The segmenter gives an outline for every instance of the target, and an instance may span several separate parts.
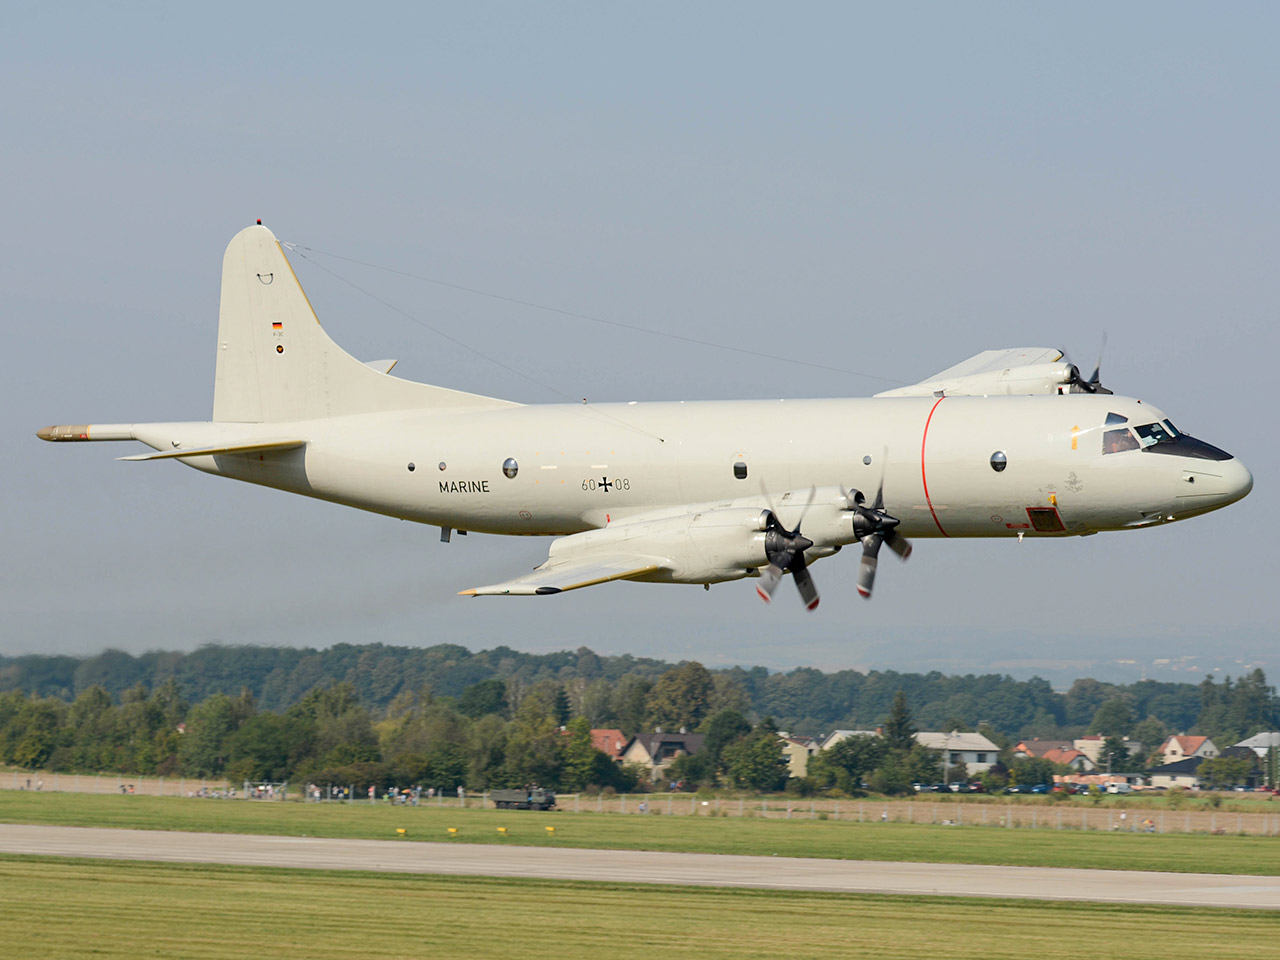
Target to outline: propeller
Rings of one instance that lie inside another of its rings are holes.
[[[816,488],[811,488],[808,500],[794,529],[788,531],[781,523],[766,490],[765,497],[769,505],[769,516],[765,531],[765,550],[769,563],[764,569],[757,584],[757,592],[763,601],[769,603],[783,575],[787,572],[791,573],[806,609],[812,611],[818,606],[820,598],[812,577],[807,568],[804,553],[814,545],[813,541],[803,536],[800,531],[804,516],[813,500]]]
[[[867,508],[864,495],[856,489],[845,495],[853,510],[853,531],[864,546],[857,581],[858,592],[865,599],[870,599],[876,573],[880,548],[884,543],[904,561],[912,553],[912,543],[895,530],[901,521],[884,512],[884,477],[882,472],[879,486],[873,505]]]
[[[1070,385],[1072,392],[1083,392],[1093,394],[1112,395],[1113,391],[1102,386],[1100,379],[1100,371],[1103,353],[1105,349],[1107,336],[1104,332],[1100,346],[1098,360],[1094,370],[1088,381],[1083,379],[1078,368],[1072,365]]]

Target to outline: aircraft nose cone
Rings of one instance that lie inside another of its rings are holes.
[[[1253,488],[1253,478],[1251,473],[1245,465],[1238,459],[1232,459],[1223,465],[1223,480],[1225,488],[1226,503],[1233,503],[1245,497]]]
[[[1236,458],[1215,461],[1184,461],[1175,499],[1175,512],[1181,516],[1195,515],[1222,508],[1245,497],[1253,487],[1252,473]]]

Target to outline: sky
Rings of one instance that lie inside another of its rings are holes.
[[[327,646],[339,642],[593,650],[728,664],[1032,670],[1027,664],[1204,655],[1279,665],[1275,513],[1264,507],[1277,474],[1277,432],[1263,397],[1276,367],[1280,215],[1275,5],[1119,4],[393,4],[59,5],[11,3],[0,47],[0,292],[7,346],[0,354],[0,654],[190,649],[208,642]],[[1105,334],[1104,383],[1162,408],[1179,427],[1241,457],[1256,483],[1247,500],[1209,516],[1150,530],[1057,541],[920,541],[909,564],[883,563],[872,603],[857,598],[852,553],[814,566],[824,604],[812,615],[796,603],[759,604],[750,581],[700,588],[619,583],[539,600],[465,599],[456,590],[517,575],[545,559],[548,540],[471,535],[444,546],[433,529],[207,476],[173,463],[118,463],[140,445],[44,444],[34,434],[44,424],[209,419],[222,251],[232,235],[259,217],[282,239],[319,251],[293,263],[327,331],[359,359],[399,358],[398,376],[525,402],[859,396],[922,379],[987,347],[1060,346],[1089,371]],[[773,360],[612,327],[458,290],[457,286],[766,354]],[[443,282],[446,286],[350,263],[350,258]]]

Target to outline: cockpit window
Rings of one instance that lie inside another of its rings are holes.
[[[1134,429],[1143,448],[1152,447],[1158,443],[1173,440],[1176,435],[1170,433],[1161,422],[1136,426]]]
[[[1168,419],[1161,421],[1161,422],[1171,436],[1175,439],[1181,435],[1180,433]]]
[[[1125,424],[1128,422],[1128,418],[1113,412],[1109,412],[1107,415],[1104,426],[1112,426],[1121,424]]]
[[[1140,448],[1139,442],[1127,428],[1107,430],[1103,435],[1103,455],[1111,454],[1129,450],[1135,450]]]

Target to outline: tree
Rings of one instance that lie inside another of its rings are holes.
[[[553,717],[558,725],[563,727],[568,723],[572,715],[569,696],[563,686],[556,691],[552,705],[552,711]]]
[[[852,792],[860,789],[863,781],[886,760],[889,750],[884,738],[862,735],[856,735],[845,738],[814,756],[808,766],[809,776],[821,787],[833,786],[845,792]]]
[[[916,730],[904,691],[900,687],[895,695],[890,713],[884,722],[884,739],[890,749],[906,752],[910,751],[915,742],[914,737]]]
[[[648,698],[653,685],[647,677],[629,672],[620,679],[613,694],[611,713],[616,719],[625,734],[633,735],[641,731],[645,725]]]
[[[1167,739],[1168,729],[1162,721],[1152,715],[1134,726],[1131,735],[1132,739],[1142,745],[1143,755],[1140,759],[1144,759],[1149,756]]]
[[[1131,757],[1128,746],[1121,737],[1113,735],[1105,739],[1100,753],[1098,764],[1099,768],[1108,772],[1129,772],[1134,770],[1136,766],[1140,766],[1140,758]]]
[[[705,745],[703,749],[694,754],[680,754],[667,768],[665,775],[668,780],[688,785],[705,786],[715,785],[718,778],[718,758],[714,758],[706,752]]]
[[[502,775],[508,785],[519,786],[531,784],[553,787],[560,782],[563,765],[564,736],[554,718],[545,713],[534,697],[527,696],[508,729]]]
[[[228,737],[226,742],[227,774],[230,780],[286,781],[305,758],[309,756],[314,743],[315,726],[313,722],[303,718],[266,713],[250,718]]]
[[[1257,765],[1253,757],[1219,757],[1203,760],[1198,768],[1197,775],[1204,787],[1212,789],[1246,784],[1255,772]]]
[[[563,765],[562,784],[565,789],[579,791],[591,784],[596,762],[595,754],[601,754],[592,743],[589,720],[583,716],[573,718],[568,722],[563,750]]]
[[[723,758],[726,773],[735,786],[763,792],[780,790],[785,784],[788,774],[788,766],[783,751],[783,743],[771,718],[765,718],[749,735],[736,741],[725,748]]]
[[[228,757],[228,741],[241,722],[240,712],[232,698],[220,693],[211,695],[193,709],[188,717],[186,729],[179,747],[179,757],[183,772],[189,776],[219,776],[223,773]]]
[[[465,715],[474,719],[490,714],[505,716],[508,709],[506,694],[506,684],[499,678],[490,678],[465,688],[459,698],[457,704],[458,711]]]
[[[650,692],[646,704],[650,724],[670,730],[681,728],[691,730],[698,726],[708,713],[715,690],[715,684],[711,675],[701,663],[689,661],[662,674]]]
[[[711,716],[703,725],[704,739],[702,748],[697,756],[705,756],[711,764],[710,776],[714,777],[724,750],[728,745],[751,732],[752,726],[741,713],[734,709],[725,709]]]
[[[1099,734],[1105,737],[1122,737],[1129,734],[1134,722],[1133,714],[1127,699],[1123,697],[1115,697],[1103,703],[1095,713],[1088,729],[1089,734]]]
[[[1014,760],[1010,766],[1010,782],[1022,786],[1033,786],[1041,784],[1053,784],[1057,766],[1051,761],[1043,758],[1031,757],[1025,757]]]

